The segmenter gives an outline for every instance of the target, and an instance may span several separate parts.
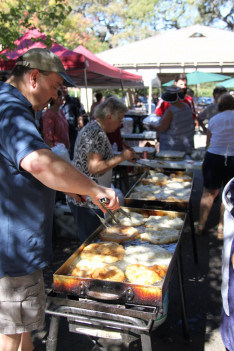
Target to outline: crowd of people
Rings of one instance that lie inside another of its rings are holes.
[[[99,200],[104,197],[110,200],[106,207],[115,211],[119,206],[119,201],[112,183],[112,169],[125,160],[130,161],[134,165],[138,157],[135,151],[123,143],[120,132],[123,119],[128,109],[123,101],[114,96],[104,97],[102,93],[97,92],[89,115],[84,109],[79,99],[69,95],[68,87],[75,85],[67,74],[59,58],[47,49],[30,49],[17,59],[15,67],[9,77],[0,83],[0,152],[1,192],[0,203],[1,225],[0,229],[2,241],[0,256],[0,351],[32,351],[31,331],[42,328],[44,322],[45,298],[42,270],[52,258],[52,235],[53,213],[56,192],[64,193],[74,218],[80,243],[84,242],[100,224],[100,218],[104,218],[104,213]],[[225,206],[228,202],[234,205],[234,145],[233,141],[234,123],[234,98],[223,87],[216,87],[213,92],[214,103],[209,106],[197,116],[194,105],[193,92],[188,89],[186,75],[180,74],[175,77],[173,85],[169,86],[159,99],[154,93],[151,100],[155,105],[155,115],[160,117],[160,122],[149,124],[150,130],[157,130],[160,150],[177,150],[191,154],[194,148],[194,137],[196,122],[207,134],[207,146],[202,168],[204,187],[200,205],[200,216],[196,234],[204,235],[207,219],[215,199],[224,188],[231,193],[231,197],[225,199],[220,211],[220,219],[218,227],[218,236],[224,237],[223,280],[222,294],[223,302],[222,334],[225,345],[229,351],[233,350],[234,338],[233,322],[234,316],[233,286],[234,244],[233,207]],[[142,100],[137,96],[135,100],[136,108],[142,104]],[[115,143],[119,152],[115,153],[113,149]],[[61,149],[67,156],[61,158]]]

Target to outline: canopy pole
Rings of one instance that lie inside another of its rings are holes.
[[[148,102],[148,114],[150,115],[152,112],[152,107],[151,103],[152,99],[152,80],[151,80],[149,85],[149,89]]]
[[[87,109],[87,113],[89,113],[88,98],[88,96],[87,87],[88,89],[87,84],[87,75],[86,68],[84,68],[84,77],[86,92],[86,99]]]
[[[122,93],[124,92],[124,88],[122,78],[120,81],[121,85]]]

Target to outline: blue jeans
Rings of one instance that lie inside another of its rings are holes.
[[[75,223],[77,227],[77,235],[81,243],[83,243],[101,224],[101,223],[99,219],[91,209],[74,205],[72,202],[68,202],[69,206],[73,215]],[[104,218],[104,216],[103,212],[99,209],[94,209],[94,211],[98,213],[100,216]]]

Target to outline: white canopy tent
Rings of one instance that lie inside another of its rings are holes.
[[[157,73],[162,83],[166,82],[174,78],[177,73],[188,73],[197,70],[204,72],[227,74],[233,76],[234,74],[234,45],[230,44],[234,42],[234,32],[201,25],[194,25],[192,26],[176,30],[172,30],[165,32],[156,32],[154,36],[111,49],[97,54],[97,56],[115,66],[140,74],[141,69],[150,70]]]

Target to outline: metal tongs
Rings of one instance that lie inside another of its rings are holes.
[[[121,213],[125,216],[127,216],[130,220],[131,218],[131,217],[130,213],[129,213],[125,211],[121,208],[120,208],[115,211],[114,212],[107,208],[105,205],[109,203],[109,199],[105,198],[100,199],[99,201],[102,206],[110,216],[112,219],[113,220],[119,225],[121,225],[120,219],[116,218],[115,213]]]
[[[94,210],[91,206],[90,208],[95,214],[99,219],[102,224],[107,228],[111,226],[110,225],[106,223],[106,222],[105,218],[104,218],[100,216],[99,215],[95,210],[95,208]]]

